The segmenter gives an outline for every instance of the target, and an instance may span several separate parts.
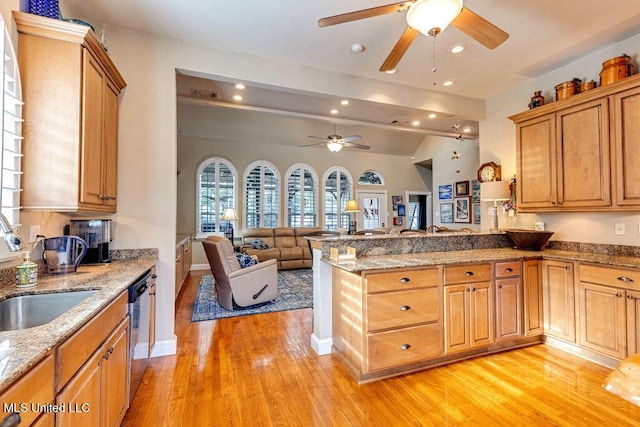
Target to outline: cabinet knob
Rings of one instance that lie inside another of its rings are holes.
[[[406,305],[404,305],[398,308],[400,309],[398,310],[403,311],[407,311],[411,309],[411,307]]]
[[[561,206],[563,205],[563,201],[558,201],[558,205]]]
[[[411,345],[409,344],[404,344],[400,346],[400,349],[403,350],[407,350],[411,348]]]
[[[505,272],[509,273],[513,272],[513,269],[509,267],[505,269]]]
[[[465,271],[465,276],[472,276],[475,274],[471,271],[467,271],[466,273]]]
[[[626,283],[631,283],[635,281],[629,277],[623,276],[616,278],[619,280]]]
[[[470,288],[469,287],[465,290],[468,292],[470,292]]]
[[[475,293],[476,289],[475,286],[474,288],[473,286],[472,291],[474,291]]]
[[[502,287],[501,283],[499,286],[498,284],[498,288],[501,289]]]
[[[157,274],[153,273],[155,274],[152,274],[151,278],[152,276],[152,279],[156,279],[157,278]]]
[[[564,266],[565,271],[566,270],[569,270],[571,267],[568,265]]]
[[[157,294],[154,292],[149,293],[150,296],[154,296]]]
[[[551,204],[555,206],[556,205],[556,201],[551,201]]]
[[[627,294],[627,299],[632,300],[634,300],[635,299],[633,295],[629,294]]]
[[[410,279],[406,277],[404,277],[398,280],[400,281],[398,282],[402,283],[406,283],[410,282]]]
[[[622,294],[620,293],[616,293],[616,295],[614,295],[618,298],[621,298],[622,296]]]

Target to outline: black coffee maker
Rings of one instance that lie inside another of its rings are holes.
[[[81,264],[89,264],[106,263],[111,262],[109,251],[109,244],[111,241],[111,230],[112,222],[108,219],[92,219],[88,220],[70,220],[69,234],[78,236],[85,240],[87,244],[87,251],[85,255],[81,260]]]

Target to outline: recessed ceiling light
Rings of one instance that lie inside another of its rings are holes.
[[[431,113],[427,116],[429,119],[433,119],[437,117],[437,114],[435,113]]]
[[[241,101],[243,99],[242,96],[238,95],[235,95],[234,94],[233,99],[237,101]]]
[[[235,86],[235,88],[240,90],[245,89],[245,85],[240,83],[237,83]]]
[[[333,109],[329,112],[332,114],[338,114],[339,111],[337,109]]]
[[[417,126],[420,125],[420,121],[416,120],[415,119],[412,123],[413,126]]]
[[[464,128],[463,131],[465,133],[469,133],[473,130],[471,128],[467,127],[468,128]]]
[[[443,82],[443,86],[447,87],[450,86],[451,86],[456,82],[452,80],[447,80]]]
[[[359,43],[356,43],[351,46],[351,51],[354,53],[360,53],[364,51],[365,50],[365,46],[363,44]]]
[[[385,73],[390,75],[396,73],[397,71],[397,69],[393,68],[395,69],[385,71]]]
[[[466,48],[465,45],[459,43],[450,47],[450,52],[455,54],[463,52],[465,49]]]
[[[343,99],[345,100],[341,100],[340,103],[342,105],[347,105],[349,104],[349,100]]]

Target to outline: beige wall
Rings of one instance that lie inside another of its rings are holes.
[[[297,163],[305,163],[314,168],[320,182],[326,170],[333,166],[342,166],[348,170],[354,181],[354,190],[387,190],[389,210],[391,207],[391,195],[403,195],[406,190],[417,191],[431,191],[431,173],[423,167],[414,165],[410,157],[405,156],[383,155],[344,149],[338,153],[330,153],[325,146],[301,148],[294,146],[267,144],[255,144],[180,136],[178,140],[178,167],[181,171],[178,177],[178,185],[177,232],[195,233],[196,171],[201,162],[210,157],[222,157],[232,162],[238,173],[241,182],[246,166],[257,160],[265,160],[275,164],[283,181],[288,168]],[[369,169],[377,170],[384,178],[386,185],[382,186],[358,185],[357,181],[362,172]],[[193,248],[193,263],[197,265],[207,263],[201,244],[195,242]],[[284,203],[281,203],[281,225],[285,226]],[[243,218],[242,203],[237,203],[239,217]],[[238,201],[242,196],[242,183],[237,194]],[[392,214],[390,210],[389,220],[385,221],[389,224]],[[242,220],[237,227],[242,228]],[[281,183],[281,192],[285,188]]]
[[[515,127],[507,117],[527,109],[531,97],[536,90],[542,90],[548,104],[555,100],[555,85],[570,80],[575,77],[585,80],[594,80],[599,83],[599,73],[605,60],[618,56],[625,52],[632,55],[632,61],[635,65],[634,70],[638,73],[638,57],[640,42],[640,34],[599,51],[563,67],[556,69],[513,90],[496,96],[487,100],[486,109],[486,118],[480,122],[480,162],[495,161],[502,164],[502,177],[509,177],[515,175],[516,165],[515,142]],[[545,223],[547,229],[555,232],[552,240],[560,240],[630,245],[638,245],[640,241],[640,213],[547,213],[538,215],[530,214],[520,214],[516,217],[501,221],[501,225],[525,228],[532,228],[535,222],[540,221]],[[614,223],[626,223],[626,236],[614,235]]]

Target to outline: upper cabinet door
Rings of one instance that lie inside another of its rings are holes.
[[[517,170],[518,184],[516,188],[519,209],[536,208],[551,208],[555,206],[557,198],[556,185],[555,114],[548,114],[543,116],[517,124],[516,128],[517,146]]]
[[[558,185],[558,206],[567,208],[582,207],[611,206],[611,200],[609,117],[608,98],[603,98],[598,100],[582,104],[569,109],[561,110],[557,113],[557,131]]]
[[[640,86],[617,94],[613,98],[613,106],[615,118],[615,138],[617,197],[617,204],[621,206],[640,206],[640,170],[640,114]]]

